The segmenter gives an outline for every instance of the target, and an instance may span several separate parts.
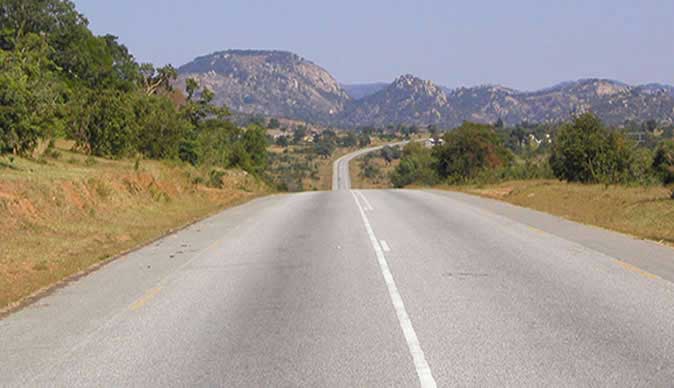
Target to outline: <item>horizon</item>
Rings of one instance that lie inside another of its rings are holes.
[[[674,87],[674,84],[656,82],[634,83],[629,83],[621,80],[602,77],[586,77],[574,79],[570,79],[562,81],[536,89],[522,89],[501,83],[485,83],[469,85],[461,85],[452,87],[430,80],[420,77],[412,73],[403,73],[389,80],[378,80],[362,82],[343,82],[336,78],[337,83],[342,86],[380,85],[388,85],[394,82],[399,78],[409,75],[426,81],[430,81],[437,86],[451,90],[463,88],[494,87],[500,87],[521,93],[539,92],[544,90],[558,87],[568,83],[579,83],[587,81],[599,81],[615,83],[630,87],[636,87],[653,85],[657,85],[669,87]],[[203,57],[207,57],[221,53],[232,52],[276,52],[297,55],[303,60],[307,61],[322,68],[330,73],[330,71],[321,65],[299,53],[281,49],[241,48],[228,48],[214,51],[210,53],[197,56],[192,61],[196,60]],[[192,62],[188,62],[175,67],[177,69]]]
[[[293,52],[327,70],[343,85],[389,82],[402,74],[411,74],[449,88],[496,85],[523,91],[533,91],[547,88],[563,82],[584,79],[607,79],[634,85],[655,83],[674,85],[674,55],[669,48],[668,36],[674,36],[674,26],[668,20],[668,15],[674,14],[674,4],[655,0],[634,3],[628,0],[583,2],[578,0],[541,6],[533,0],[521,0],[504,4],[493,2],[447,4],[439,0],[391,4],[380,0],[363,4],[354,0],[318,5],[309,0],[296,0],[279,4],[268,4],[260,0],[220,3],[214,0],[203,0],[188,4],[174,0],[162,2],[155,0],[139,3],[129,0],[102,3],[95,0],[75,0],[76,8],[87,17],[94,33],[117,35],[140,62],[181,66],[200,56],[228,49],[276,50]],[[148,15],[161,23],[146,23]]]

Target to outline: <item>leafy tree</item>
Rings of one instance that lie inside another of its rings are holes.
[[[118,42],[118,37],[111,35],[105,35],[102,38],[106,45],[110,54],[112,61],[112,73],[109,87],[116,88],[127,92],[131,92],[135,90],[136,86],[142,82],[142,77],[140,71],[140,67],[130,53],[126,46]]]
[[[358,138],[358,144],[360,148],[364,148],[371,144],[371,139],[369,135],[365,134],[361,134]]]
[[[630,170],[632,151],[632,144],[621,134],[607,130],[595,115],[588,113],[577,117],[574,122],[562,126],[554,142],[550,159],[550,164],[556,177],[566,181],[589,183],[593,182],[614,183],[626,180]]]
[[[43,38],[35,34],[23,35],[12,51],[0,51],[0,153],[9,152],[20,154],[30,153],[36,146],[40,138],[51,135],[60,127],[60,121],[58,115],[63,106],[60,91],[62,86],[51,71],[54,67],[53,63],[48,57],[50,50]]]
[[[330,136],[319,136],[317,140],[314,143],[315,152],[322,158],[329,158],[334,151],[336,147],[336,143],[334,139]]]
[[[109,89],[105,90],[81,92],[74,112],[71,110],[71,115],[74,119],[70,126],[69,133],[70,137],[74,139],[79,147],[88,153],[99,156],[112,157],[119,157],[129,155],[136,149],[139,129],[132,101],[123,92]]]
[[[504,147],[498,134],[490,126],[465,122],[462,126],[447,134],[443,137],[444,143],[433,148],[433,156],[436,161],[436,171],[441,178],[450,178],[457,181],[462,181],[475,177],[480,171],[506,166],[511,162],[512,157],[508,150]]]
[[[177,78],[177,73],[176,69],[169,65],[156,69],[152,64],[145,63],[140,66],[140,72],[142,76],[144,90],[147,95],[152,95],[157,94],[160,90],[171,91],[172,89],[171,82]],[[192,95],[188,90],[189,98],[191,100]],[[211,98],[208,102],[210,103]]]
[[[199,84],[197,80],[193,78],[189,78],[186,80],[186,84],[187,100],[191,102],[193,98],[195,93],[197,92],[199,88]]]
[[[155,159],[182,159],[181,150],[185,153],[184,142],[190,136],[193,129],[190,124],[180,115],[175,106],[169,99],[157,96],[141,96],[137,96],[134,106],[139,128],[138,139],[138,150],[147,157]],[[194,157],[184,155],[186,161],[195,163]]]

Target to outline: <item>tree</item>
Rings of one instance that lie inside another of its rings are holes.
[[[655,131],[656,130],[658,125],[657,122],[657,121],[651,119],[644,122],[642,127],[644,131],[651,132],[651,133]]]
[[[242,142],[244,150],[249,156],[251,162],[248,171],[254,174],[261,174],[267,166],[268,159],[267,150],[266,132],[261,126],[249,126],[244,132],[242,138]]]
[[[296,128],[293,133],[293,141],[295,144],[299,144],[303,140],[306,135],[307,131],[307,129],[305,126],[301,125]]]
[[[577,117],[574,122],[562,126],[553,145],[550,160],[550,164],[554,174],[560,179],[573,182],[593,183],[591,182],[616,183],[625,180],[629,176],[632,152],[632,144],[621,134],[607,130],[595,115],[588,113]]]
[[[119,157],[129,155],[136,149],[139,129],[134,110],[133,103],[124,93],[116,90],[107,89],[100,91],[82,91],[75,106],[76,111],[71,111],[70,116],[74,119],[69,126],[69,136],[75,140],[78,147],[93,155],[108,157]]]
[[[342,136],[340,139],[340,145],[343,147],[348,148],[355,147],[358,143],[358,137],[352,132],[347,132],[346,135]]]
[[[371,140],[370,136],[365,134],[361,134],[358,138],[358,144],[360,148],[364,148],[371,144]]]
[[[674,183],[674,140],[668,140],[660,143],[657,148],[653,160],[653,169],[660,177],[664,184],[669,184]]]
[[[387,165],[391,165],[392,161],[400,158],[400,152],[398,148],[399,147],[392,147],[387,145],[383,147],[380,151],[380,155],[385,161]]]
[[[112,60],[112,72],[111,72],[108,86],[129,92],[134,91],[138,84],[142,83],[142,78],[140,72],[140,67],[136,62],[133,56],[129,52],[126,46],[118,42],[118,37],[111,35],[105,35],[102,38],[106,45]]]
[[[289,145],[288,136],[281,135],[283,136],[278,136],[276,139],[276,144],[282,147],[287,148]]]
[[[169,99],[158,96],[148,96],[140,95],[135,99],[134,106],[139,129],[138,138],[138,150],[148,158],[157,159],[181,159],[181,147],[185,146],[184,141],[188,139],[193,128],[179,113],[174,105]],[[190,156],[186,156],[184,160],[190,162],[195,160]],[[187,151],[183,148],[183,152]]]
[[[187,78],[186,83],[187,101],[192,101],[193,98],[195,93],[197,92],[199,88],[199,84],[197,80],[193,78]]]
[[[271,118],[267,126],[268,129],[277,129],[280,127],[280,123],[278,119],[274,118]]]
[[[172,90],[171,82],[177,78],[177,71],[173,66],[169,65],[157,69],[151,64],[147,63],[140,66],[140,72],[142,76],[144,90],[147,95],[152,95],[156,94],[161,90],[168,91]]]
[[[403,148],[400,164],[395,168],[390,177],[392,183],[396,188],[404,187],[413,183],[417,183],[429,185],[433,184],[437,182],[437,175],[433,167],[434,161],[430,150],[420,144],[412,141]]]
[[[55,131],[61,126],[58,114],[63,107],[60,90],[62,86],[51,71],[54,67],[53,63],[48,57],[50,50],[43,37],[33,34],[23,35],[12,51],[0,51],[0,153],[11,152],[17,154],[27,154],[35,148],[41,138],[47,136],[53,136]]]
[[[498,134],[490,126],[465,122],[462,126],[447,134],[443,137],[444,143],[433,148],[433,156],[436,161],[436,171],[441,178],[452,178],[452,180],[461,181],[475,177],[480,171],[506,166],[511,162],[512,157],[508,150],[504,147]]]

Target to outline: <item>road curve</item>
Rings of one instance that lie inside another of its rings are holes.
[[[349,190],[351,187],[351,180],[349,170],[349,165],[352,160],[369,153],[382,149],[384,145],[362,149],[343,156],[336,160],[333,165],[332,186],[333,191]],[[391,146],[402,146],[408,143],[408,141],[404,141],[402,142],[392,143]]]
[[[271,196],[223,212],[112,263],[0,321],[0,386],[525,386],[671,386],[674,378],[674,250],[518,207],[456,193],[403,190],[347,190],[348,162],[335,175],[343,190]]]

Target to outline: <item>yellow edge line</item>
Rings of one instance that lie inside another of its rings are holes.
[[[139,298],[139,299],[129,306],[129,310],[136,311],[143,307],[146,304],[157,296],[161,290],[161,287],[158,286],[148,290],[143,297]],[[217,240],[210,244],[202,253],[210,251],[219,245],[219,244],[225,237]]]
[[[145,295],[129,306],[130,311],[136,311],[143,307],[146,303],[150,301],[158,295],[161,290],[161,288],[157,287],[151,289],[147,291]]]
[[[653,280],[662,279],[656,275],[646,271],[633,265],[617,259],[614,259],[615,262],[624,269],[638,274],[646,278]],[[542,234],[546,234],[546,232],[535,227],[528,225],[529,229],[538,233]]]
[[[638,274],[649,279],[655,280],[662,279],[658,276],[649,272],[643,270],[635,266],[617,259],[614,259],[617,264],[623,268],[627,270]]]

